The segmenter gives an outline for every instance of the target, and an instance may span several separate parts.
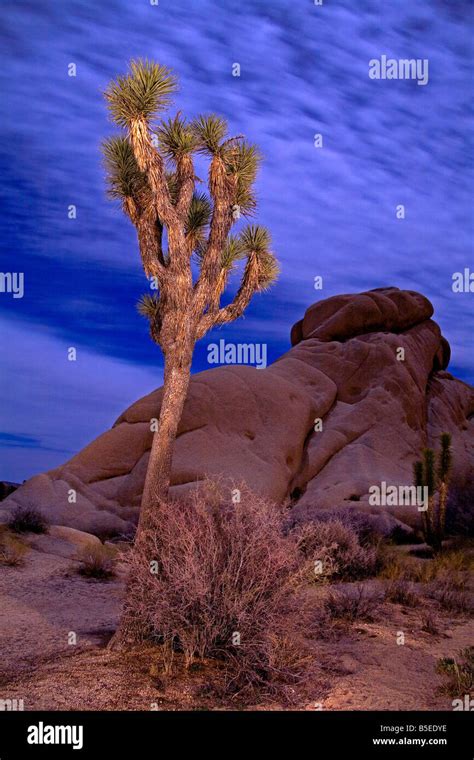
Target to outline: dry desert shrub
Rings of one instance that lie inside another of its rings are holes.
[[[361,584],[354,586],[350,586],[343,588],[332,590],[329,594],[325,601],[325,610],[331,619],[350,623],[360,620],[371,622],[377,613],[381,600],[380,595],[377,593],[368,589]]]
[[[111,547],[90,543],[82,548],[78,553],[76,558],[81,564],[78,570],[79,574],[88,578],[93,578],[103,580],[111,579],[115,573],[114,569],[116,552]]]
[[[469,591],[469,584],[472,573],[472,553],[469,546],[459,548],[445,549],[431,559],[420,559],[395,551],[393,547],[385,546],[379,574],[380,578],[388,581],[386,599],[392,602],[413,606],[418,602],[412,583],[416,583],[419,594],[435,600],[446,611],[456,615],[468,613],[473,607]]]
[[[307,674],[310,662],[303,640],[307,620],[304,596],[298,592],[303,581],[301,569],[302,558],[294,537],[283,532],[285,516],[281,508],[262,499],[245,488],[240,489],[240,502],[234,503],[224,490],[212,483],[206,483],[181,501],[162,502],[146,528],[143,538],[129,555],[130,575],[126,616],[129,621],[136,621],[142,637],[154,640],[162,645],[167,669],[171,669],[175,652],[182,652],[188,668],[196,659],[213,658],[221,662],[226,670],[226,692],[237,694],[251,693],[255,688],[271,691],[279,685],[298,682]]]
[[[429,596],[437,602],[443,610],[453,615],[463,615],[472,614],[473,608],[472,595],[468,592],[452,586],[448,581],[439,585],[433,584],[429,591]]]
[[[8,523],[9,529],[16,533],[25,533],[29,532],[39,534],[46,533],[49,526],[49,522],[43,513],[37,507],[30,505],[19,505],[14,508],[12,516]]]
[[[358,535],[351,525],[345,523],[339,519],[306,523],[295,530],[300,551],[307,560],[312,580],[337,580],[352,581],[365,578],[374,574],[377,564],[377,549],[373,546],[365,546],[361,545]]]
[[[0,565],[14,567],[20,566],[23,562],[25,553],[27,552],[27,547],[17,538],[5,530],[0,530]]]
[[[431,635],[436,635],[440,633],[440,631],[435,617],[432,612],[428,611],[429,612],[424,613],[421,618],[422,624],[421,630]]]
[[[434,558],[431,562],[426,563],[424,576],[419,579],[426,582],[435,581],[448,584],[452,587],[461,590],[465,588],[472,574],[473,566],[473,558],[472,553],[467,546],[466,548],[456,548],[445,550]]]
[[[448,582],[454,587],[460,589],[464,588],[472,572],[473,560],[471,552],[468,546],[459,548],[445,549],[431,559],[421,559],[401,552],[389,544],[381,544],[378,549],[379,577],[391,581],[401,580],[418,582],[427,584],[435,581],[442,582]]]
[[[413,607],[417,605],[419,601],[419,598],[414,589],[411,583],[403,579],[396,579],[388,582],[385,591],[385,600],[392,603]]]
[[[401,580],[412,581],[419,580],[420,568],[420,564],[425,561],[408,555],[402,552],[398,551],[396,547],[389,543],[380,542],[377,552],[378,554],[378,577],[384,580],[392,581]]]
[[[453,697],[462,697],[471,694],[474,687],[474,645],[461,650],[456,658],[442,658],[437,662],[436,672],[446,677],[446,681],[441,690]]]

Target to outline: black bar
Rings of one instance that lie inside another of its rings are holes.
[[[301,753],[311,760],[322,757],[322,752],[330,752],[342,758],[365,757],[449,758],[455,760],[472,760],[472,715],[468,712],[310,712],[224,712],[163,712],[12,712],[0,712],[0,760],[14,760],[25,757],[92,758],[130,757],[136,760],[143,757],[158,758],[181,756],[183,752],[203,753],[224,758],[239,752],[243,758],[260,746],[267,758],[270,751],[282,753],[284,747],[290,746],[292,758]],[[76,744],[53,744],[45,743],[50,739],[67,739]],[[63,735],[54,731],[57,726],[67,727]],[[43,740],[42,744],[28,743],[28,737],[33,740]],[[80,732],[82,726],[82,748]]]

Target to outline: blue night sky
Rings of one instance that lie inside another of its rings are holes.
[[[278,286],[255,299],[245,318],[204,339],[196,348],[194,371],[207,368],[207,345],[218,336],[230,341],[267,342],[270,362],[289,348],[289,328],[317,298],[389,285],[422,291],[434,303],[436,318],[453,348],[451,371],[465,380],[474,381],[473,338],[474,294],[452,292],[452,273],[474,265],[471,211],[473,183],[471,145],[472,3],[468,0],[326,0],[321,8],[309,0],[161,0],[156,7],[147,0],[8,0],[3,2],[0,26],[3,60],[0,74],[3,109],[0,146],[2,197],[2,272],[25,272],[25,293],[21,300],[0,292],[2,430],[0,479],[20,480],[60,464],[113,423],[123,408],[162,383],[162,361],[134,304],[148,286],[140,267],[134,231],[117,206],[106,200],[99,146],[102,139],[116,129],[109,121],[101,93],[114,75],[124,72],[130,57],[149,57],[174,68],[181,81],[175,105],[191,117],[200,112],[218,112],[228,118],[232,131],[260,144],[265,158],[258,184],[260,222],[270,227],[282,270]],[[416,81],[379,81],[368,78],[368,61],[383,56],[429,59],[429,84],[420,87]],[[406,206],[406,219],[398,220],[394,212],[398,203]],[[315,275],[323,276],[324,290],[315,292],[313,283]],[[314,148],[314,133],[323,134],[323,149]],[[67,347],[77,348],[77,362],[67,360]],[[77,206],[77,220],[68,219],[68,204]],[[68,77],[68,63],[77,65],[77,77]],[[241,65],[241,77],[232,77],[232,64]]]

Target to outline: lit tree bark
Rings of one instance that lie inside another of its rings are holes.
[[[162,403],[158,420],[158,428],[153,437],[152,444],[142,498],[140,518],[138,529],[139,532],[146,527],[147,515],[154,510],[161,500],[167,497],[171,479],[173,448],[182,414],[190,381],[192,354],[192,348],[187,346],[185,350],[165,361],[165,368]]]

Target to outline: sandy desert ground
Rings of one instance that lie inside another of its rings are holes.
[[[249,704],[221,697],[209,684],[219,680],[218,666],[211,662],[196,664],[191,672],[184,672],[178,657],[175,672],[168,677],[162,673],[156,647],[144,646],[126,654],[108,650],[106,645],[119,619],[125,579],[119,563],[117,575],[106,582],[77,575],[77,536],[71,534],[60,538],[48,535],[24,537],[29,549],[21,566],[0,568],[0,698],[23,700],[24,710],[151,710],[264,709],[385,710],[450,710],[452,697],[442,691],[443,677],[436,673],[436,663],[440,657],[454,657],[473,642],[473,623],[466,614],[451,614],[420,591],[414,604],[407,605],[382,601],[372,621],[362,619],[347,623],[333,621],[322,627],[320,636],[313,638],[311,645],[314,656],[314,677],[307,684],[287,689],[284,703],[271,697]],[[371,579],[363,583],[368,594],[383,594],[385,580]],[[316,608],[329,590],[325,586],[311,589]],[[436,632],[425,631],[427,614]],[[395,644],[400,631],[406,636],[404,645]]]

